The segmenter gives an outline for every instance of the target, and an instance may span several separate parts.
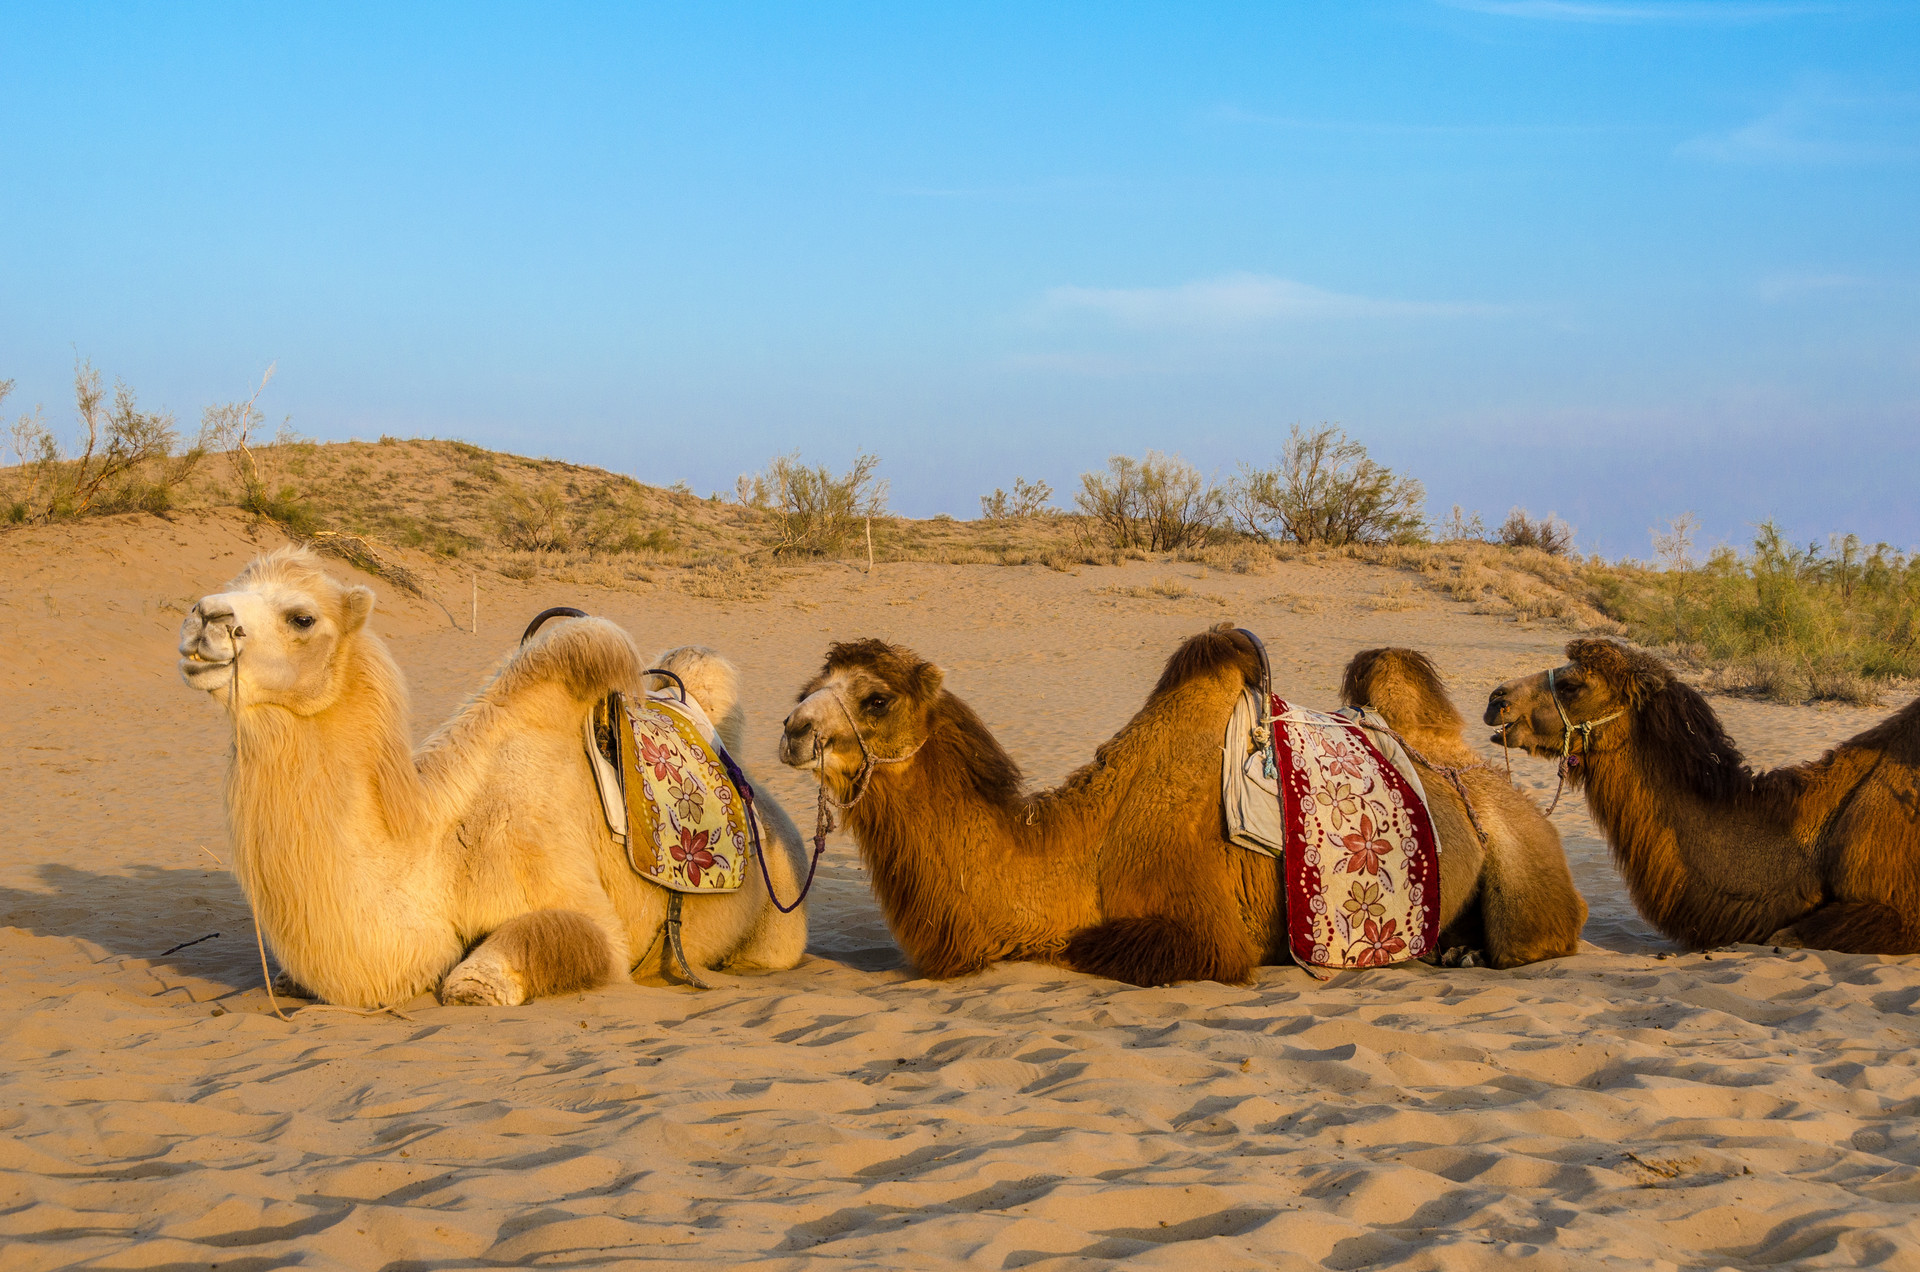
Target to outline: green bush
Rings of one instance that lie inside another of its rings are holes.
[[[1226,493],[1226,504],[1241,528],[1255,537],[1313,545],[1341,546],[1359,543],[1411,543],[1425,541],[1424,486],[1415,478],[1398,476],[1369,457],[1363,445],[1332,425],[1307,432],[1295,424],[1277,465],[1263,469],[1244,464]]]
[[[1224,493],[1191,464],[1181,458],[1149,451],[1141,460],[1118,454],[1111,457],[1106,471],[1082,474],[1082,488],[1075,496],[1076,505],[1095,523],[1109,548],[1169,551],[1206,544],[1214,538],[1225,519]]]
[[[1691,562],[1686,551],[1694,523],[1682,518],[1658,540],[1666,569],[1610,567],[1587,574],[1603,611],[1627,625],[1632,638],[1650,645],[1678,647],[1709,663],[1733,669],[1756,691],[1785,702],[1815,697],[1857,702],[1874,696],[1870,681],[1920,675],[1920,555],[1903,554],[1884,543],[1866,549],[1856,535],[1832,536],[1826,546],[1790,544],[1773,521],[1762,522],[1748,554],[1718,548],[1702,565]]]

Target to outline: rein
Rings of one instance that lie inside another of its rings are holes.
[[[1557,782],[1555,796],[1547,811],[1548,815],[1553,814],[1562,795],[1567,775],[1580,767],[1581,756],[1592,749],[1592,731],[1599,726],[1608,723],[1624,714],[1622,709],[1602,718],[1576,723],[1570,719],[1559,701],[1555,690],[1553,669],[1549,668],[1545,673],[1549,695],[1563,724],[1563,737],[1560,755],[1557,765]],[[1573,741],[1577,734],[1581,741],[1581,751],[1573,751]],[[1506,726],[1503,726],[1503,748]]]
[[[929,739],[924,737],[910,750],[899,756],[876,756],[869,747],[855,717],[838,691],[829,686],[825,686],[846,717],[862,757],[861,767],[851,786],[851,797],[844,803],[829,793],[825,779],[825,744],[818,730],[814,730],[812,765],[817,781],[816,823],[812,839],[814,850],[806,886],[793,904],[797,906],[810,887],[825,849],[827,835],[836,828],[836,820],[829,806],[843,812],[857,805],[866,796],[874,769],[878,765],[903,763],[913,758]]]
[[[1468,769],[1485,767],[1479,764],[1463,767],[1442,765],[1426,757],[1397,732],[1388,730],[1415,764],[1446,777],[1460,798],[1470,821],[1484,849],[1490,849],[1490,842],[1466,789],[1462,776]]]
[[[240,688],[238,670],[241,653],[240,641],[245,635],[244,627],[237,624],[230,628],[229,637],[233,646],[228,707],[233,732],[234,760],[236,767],[240,761],[241,733],[239,720]],[[274,1015],[284,1022],[291,1023],[290,1018],[283,1013],[275,995],[264,947],[264,940],[252,898],[248,896],[248,907],[256,937],[264,988]]]

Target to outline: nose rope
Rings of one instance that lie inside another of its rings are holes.
[[[229,637],[233,644],[233,654],[230,665],[228,712],[233,733],[235,764],[240,762],[241,732],[239,723],[240,695],[239,666],[242,650],[239,641],[247,636],[243,625],[235,624],[229,628]],[[246,895],[263,977],[263,987],[274,1015],[285,1023],[293,1023],[292,1019],[282,1011],[272,985],[272,980],[264,948],[264,940],[252,896]],[[387,1013],[409,1021],[413,1019],[395,1007],[386,1004],[365,1010],[326,1004],[309,1006],[306,1011],[334,1011],[363,1016]],[[204,626],[205,616],[196,603],[195,612],[200,613]]]
[[[239,721],[240,687],[238,672],[241,655],[240,641],[244,636],[244,628],[236,625],[229,628],[229,635],[233,648],[233,654],[230,664],[230,681],[227,707],[233,732],[234,761],[237,766],[241,761],[241,731]],[[251,894],[247,898],[250,917],[256,937],[256,945],[259,955],[264,987],[273,1014],[284,1022],[291,1023],[290,1019],[281,1009],[274,992],[264,948],[264,940]]]
[[[1561,797],[1568,773],[1580,767],[1581,756],[1591,750],[1593,729],[1624,715],[1624,709],[1598,719],[1577,723],[1571,720],[1560,703],[1555,689],[1553,669],[1545,672],[1549,697],[1553,703],[1563,725],[1563,737],[1560,755],[1557,765],[1557,782],[1555,796],[1547,811],[1550,816],[1554,812]],[[1573,741],[1577,733],[1582,744],[1580,753],[1573,752]]]

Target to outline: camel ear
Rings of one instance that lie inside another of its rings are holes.
[[[343,631],[348,634],[362,627],[374,608],[374,593],[367,587],[357,585],[347,590],[343,597],[344,620]]]
[[[914,697],[923,702],[930,702],[938,696],[944,682],[944,673],[940,667],[930,662],[921,662],[914,672],[912,679],[912,692]]]

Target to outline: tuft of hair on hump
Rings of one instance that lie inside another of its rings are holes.
[[[337,591],[344,586],[327,574],[317,554],[304,545],[289,544],[254,557],[228,585],[229,590],[240,590],[274,584],[282,584],[304,589],[327,587]]]
[[[1402,647],[1382,647],[1361,651],[1350,660],[1344,672],[1341,699],[1349,706],[1374,708],[1399,732],[1415,729],[1454,734],[1465,729],[1464,720],[1456,709],[1432,660],[1420,651]]]
[[[1707,799],[1727,799],[1753,791],[1756,780],[1739,749],[1705,699],[1696,689],[1679,680],[1657,656],[1606,639],[1583,638],[1568,642],[1568,660],[1588,674],[1604,681],[1631,712],[1631,727],[1644,759],[1686,788]]]
[[[672,672],[679,677],[689,695],[695,699],[717,730],[723,743],[730,752],[738,753],[742,748],[745,722],[744,707],[740,700],[740,676],[735,664],[716,651],[705,646],[687,645],[664,651],[647,666]]]
[[[945,677],[939,667],[905,648],[876,638],[868,638],[855,641],[834,643],[829,646],[821,674],[822,679],[838,671],[854,668],[867,670],[897,691],[923,703],[933,701],[940,691]],[[799,694],[801,700],[818,687],[817,680]]]
[[[1259,651],[1247,635],[1230,622],[1223,622],[1182,642],[1169,659],[1158,682],[1149,696],[1149,702],[1196,678],[1229,667],[1238,668],[1247,687],[1257,689],[1262,685],[1262,663]]]

